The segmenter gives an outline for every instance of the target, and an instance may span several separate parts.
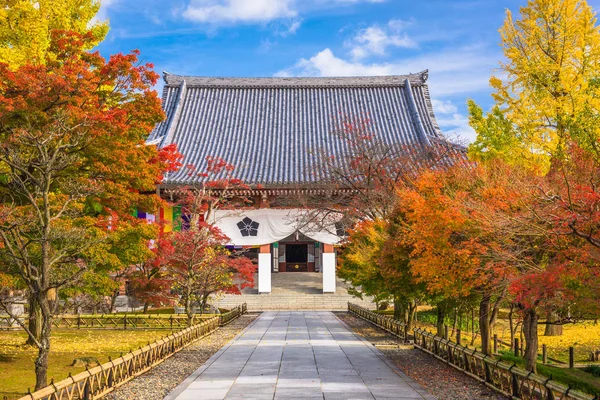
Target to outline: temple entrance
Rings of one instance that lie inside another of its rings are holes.
[[[286,263],[285,272],[308,272],[308,244],[286,244],[285,249],[285,255]]]

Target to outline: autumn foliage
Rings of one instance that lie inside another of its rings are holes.
[[[139,52],[112,55],[107,61],[97,52],[86,52],[93,34],[54,30],[43,63],[27,64],[14,69],[8,64],[0,63],[0,216],[0,258],[2,271],[18,278],[30,297],[30,325],[23,327],[39,351],[36,362],[37,388],[45,387],[52,316],[58,302],[54,300],[57,292],[75,288],[91,273],[105,275],[151,256],[146,243],[157,231],[130,216],[132,208],[156,209],[161,200],[153,193],[164,172],[177,167],[178,157],[174,148],[158,149],[144,144],[148,134],[163,117],[160,101],[152,88],[158,78],[151,65],[138,63]]]

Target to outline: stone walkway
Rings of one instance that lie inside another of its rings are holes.
[[[326,311],[302,312],[279,312],[264,313],[236,338],[224,347],[169,395],[164,400],[250,399],[254,400],[273,399],[314,399],[337,400],[390,399],[435,399],[419,385],[394,367],[382,354],[369,343],[356,336],[331,313]]]

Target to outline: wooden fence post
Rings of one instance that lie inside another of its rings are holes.
[[[493,339],[493,352],[494,354],[498,354],[498,335],[496,334],[494,334]]]
[[[511,384],[513,398],[520,398],[520,389],[518,380],[516,376],[512,371],[512,369],[517,365],[514,365],[508,369],[511,375],[511,380],[512,386]]]
[[[449,329],[447,325],[444,325],[444,339],[448,340],[449,336]]]
[[[542,360],[543,364],[547,364],[548,361],[547,356],[547,346],[548,345],[544,344],[542,346]]]
[[[84,400],[90,400],[91,398],[91,393],[90,380],[89,377],[86,381],[84,388],[83,399]]]
[[[574,348],[575,347],[571,346],[569,348],[569,368],[572,369],[574,368]]]
[[[518,357],[520,356],[519,349],[519,340],[520,339],[516,338],[514,340],[514,354],[517,358]]]
[[[461,345],[461,331],[462,330],[458,329],[456,331],[456,341],[458,345]]]
[[[124,320],[123,318],[124,324],[124,330],[127,330],[127,313],[124,314]]]

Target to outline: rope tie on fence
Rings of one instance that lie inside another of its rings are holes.
[[[529,379],[531,375],[532,373],[533,375],[533,371],[529,371],[528,375],[527,375],[526,379]]]
[[[567,396],[571,390],[572,388],[572,386],[569,382],[567,390],[565,392],[565,396]]]
[[[546,380],[543,384],[544,387],[546,387],[548,382],[552,380],[552,377],[548,378]]]

